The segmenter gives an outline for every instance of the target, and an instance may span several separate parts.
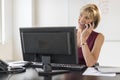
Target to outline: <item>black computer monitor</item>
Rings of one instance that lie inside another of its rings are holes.
[[[33,27],[31,28],[20,28],[21,45],[22,47],[23,59],[26,61],[43,62],[43,64],[55,63],[68,64],[78,64],[78,56],[77,52],[76,37],[76,27]]]

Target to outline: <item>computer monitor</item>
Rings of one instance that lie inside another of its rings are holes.
[[[28,61],[41,62],[46,65],[52,63],[69,64],[78,64],[78,56],[77,52],[76,37],[76,27],[72,26],[74,27],[40,27],[24,28],[20,28],[21,45],[22,47],[23,59],[26,61]]]

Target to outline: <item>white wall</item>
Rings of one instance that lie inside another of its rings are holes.
[[[22,56],[21,47],[20,37],[19,28],[22,27],[31,27],[32,25],[32,0],[13,0],[13,43],[14,41],[13,46],[13,54],[14,60],[22,60]]]
[[[4,1],[5,5],[4,3],[5,7],[4,5],[5,13],[4,11],[5,15],[5,44],[0,44],[0,59],[7,60],[22,60],[22,56],[21,47],[20,41],[19,28],[22,27],[31,27],[32,25],[32,0],[4,0],[5,2]]]
[[[103,46],[101,50],[101,55],[100,53],[99,61],[100,65],[113,66],[120,66],[119,62],[120,60],[120,50],[119,52],[120,48],[120,42],[118,41],[112,41],[114,42],[110,41],[106,41]]]
[[[69,18],[68,13],[68,1],[70,0],[38,0],[37,4],[38,4],[36,11],[37,10],[38,11],[37,18],[37,22],[38,22],[36,26],[43,26],[41,27],[45,26],[49,26],[47,27],[52,26],[67,26],[68,24],[68,16]]]
[[[12,10],[13,12],[12,4],[13,6],[12,0],[4,0],[5,4],[4,5],[5,13],[4,11],[5,15],[4,13],[5,17],[5,40],[6,38],[5,44],[0,44],[0,59],[6,60],[10,60],[13,59],[13,44],[12,46],[13,42],[13,37],[12,33],[13,29],[12,31],[13,25],[13,19]]]

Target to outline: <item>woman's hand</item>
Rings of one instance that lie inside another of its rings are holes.
[[[88,23],[90,24],[85,24],[85,30],[84,28],[81,34],[81,43],[85,43],[90,34],[94,28],[94,23]]]

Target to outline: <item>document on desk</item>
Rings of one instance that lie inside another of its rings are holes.
[[[84,73],[81,75],[85,75],[98,76],[109,76],[113,77],[116,76],[116,73],[102,73],[97,70],[93,67],[88,67]]]
[[[104,73],[120,73],[120,67],[107,66],[96,66],[95,69],[97,69],[99,72]]]

